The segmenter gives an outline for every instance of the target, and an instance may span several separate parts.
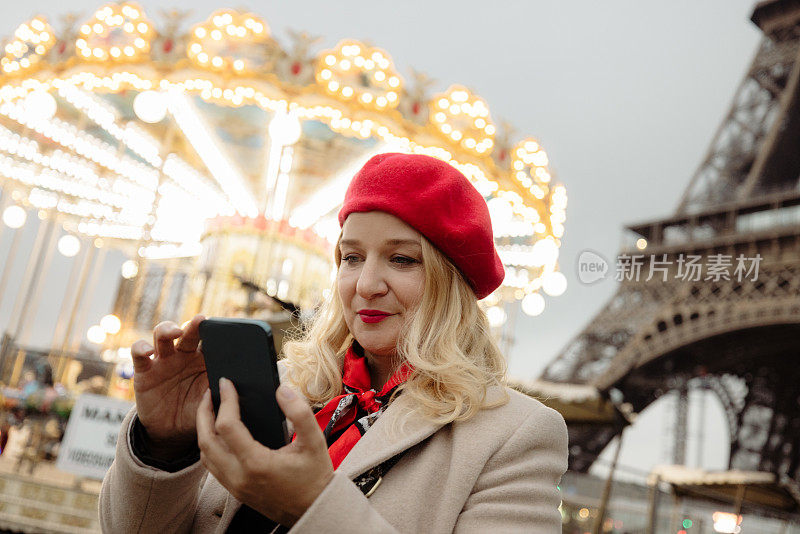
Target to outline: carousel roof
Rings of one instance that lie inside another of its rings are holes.
[[[227,9],[213,13],[202,23],[186,28],[184,14],[173,10],[156,23],[134,2],[105,4],[86,20],[68,16],[58,30],[42,15],[23,23],[5,44],[0,71],[0,184],[11,184],[15,200],[24,206],[56,212],[65,229],[151,258],[197,254],[206,222],[217,217],[266,218],[335,242],[338,229],[335,214],[353,171],[376,152],[395,151],[429,154],[460,168],[489,202],[497,244],[508,274],[497,298],[521,299],[549,286],[551,295],[563,291],[563,276],[558,271],[558,250],[565,226],[566,190],[552,179],[547,154],[533,137],[511,141],[505,129],[497,127],[485,100],[458,84],[435,92],[426,76],[414,72],[408,80],[399,73],[388,52],[349,38],[328,49],[313,51],[319,41],[305,33],[291,33],[292,42],[284,46],[273,38],[267,22],[256,14]],[[528,309],[540,307],[529,299]]]

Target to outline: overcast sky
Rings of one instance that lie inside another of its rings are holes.
[[[223,7],[244,7],[264,17],[280,43],[289,44],[286,29],[304,30],[323,37],[320,48],[332,47],[342,38],[357,38],[386,49],[403,75],[412,67],[436,79],[433,91],[445,90],[452,83],[464,84],[486,100],[494,120],[509,120],[518,132],[514,139],[534,135],[549,153],[552,170],[567,189],[569,200],[560,264],[568,280],[568,290],[562,297],[548,299],[544,314],[532,319],[520,313],[516,325],[516,341],[509,353],[511,374],[532,379],[592,319],[616,289],[612,280],[585,287],[576,280],[575,261],[581,250],[592,249],[609,258],[617,254],[623,225],[671,214],[708,145],[756,49],[760,33],[749,21],[753,0],[604,1],[417,1],[242,1],[225,4],[203,0],[181,1],[144,0],[140,3],[153,19],[162,5],[192,10],[190,23],[205,19],[213,10]],[[669,435],[661,429],[669,418],[662,403],[651,408],[631,432],[621,460],[644,469],[668,459],[668,439],[653,441],[653,436]],[[70,10],[88,16],[103,3],[89,0],[35,1],[3,3],[0,9],[0,35],[10,36],[17,25],[38,12],[53,20]],[[59,258],[52,271],[59,274],[46,288],[47,300],[31,338],[50,340],[53,320],[69,265]],[[111,253],[86,320],[88,326],[110,311],[121,256]],[[704,464],[721,468],[727,461],[727,448],[706,450]],[[8,321],[13,293],[0,294],[0,328]],[[722,428],[717,406],[709,402],[710,433]],[[8,230],[0,234],[0,257],[4,257],[10,241]]]

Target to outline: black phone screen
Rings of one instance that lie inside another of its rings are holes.
[[[277,355],[270,326],[266,322],[246,319],[211,318],[200,322],[201,350],[204,356],[215,414],[218,413],[220,403],[219,378],[224,377],[232,381],[238,393],[241,419],[256,440],[268,447],[276,449],[285,445],[287,441],[285,418],[276,401],[275,393],[279,383],[277,364]]]

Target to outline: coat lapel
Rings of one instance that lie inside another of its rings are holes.
[[[342,462],[337,470],[351,479],[378,465],[399,453],[421,442],[439,429],[443,425],[428,421],[419,416],[412,416],[405,419],[405,423],[401,428],[399,424],[401,419],[409,410],[410,397],[399,395],[387,408],[350,451]]]
[[[220,519],[216,532],[220,534],[224,533],[230,525],[235,515],[239,510],[243,504],[226,491],[227,494],[225,502],[223,514]]]

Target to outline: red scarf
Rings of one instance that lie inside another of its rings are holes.
[[[342,380],[344,393],[334,398],[316,413],[316,418],[327,440],[334,469],[338,467],[356,443],[383,411],[395,388],[407,379],[412,369],[408,363],[404,363],[390,378],[378,392],[371,388],[371,380],[366,359],[351,346],[345,354]]]

